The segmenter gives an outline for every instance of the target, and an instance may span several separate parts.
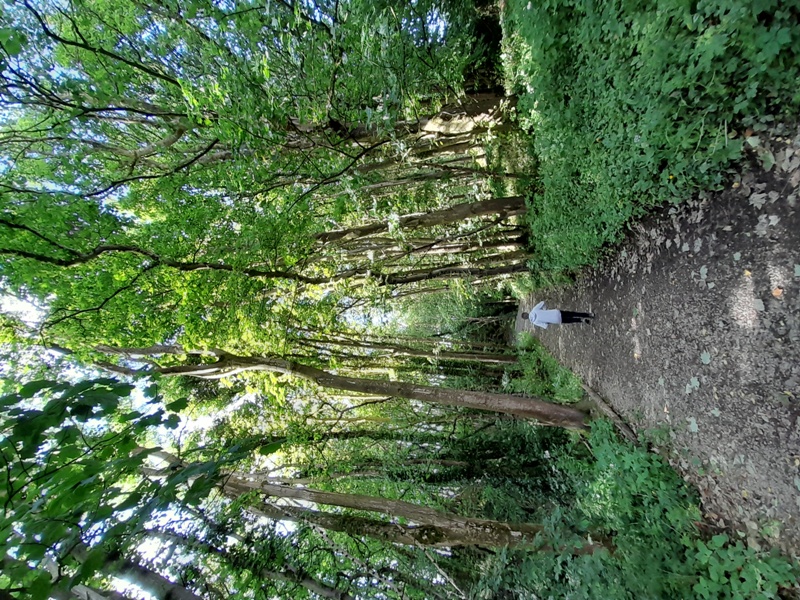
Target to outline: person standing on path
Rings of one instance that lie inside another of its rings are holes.
[[[555,309],[547,309],[543,300],[533,308],[530,313],[526,312],[521,313],[522,318],[529,320],[532,324],[541,328],[546,329],[549,324],[590,323],[594,317],[593,313],[566,311]]]

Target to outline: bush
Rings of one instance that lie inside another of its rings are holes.
[[[686,198],[695,188],[716,188],[723,182],[727,167],[742,156],[743,129],[800,108],[800,89],[796,84],[800,70],[800,29],[796,25],[800,11],[799,2],[729,0],[720,2],[672,0],[610,0],[602,3],[583,0],[508,0],[505,18],[507,79],[514,93],[523,94],[519,106],[522,123],[533,131],[541,178],[540,192],[530,198],[530,224],[537,257],[534,266],[547,269],[571,269],[594,262],[602,245],[617,240],[628,219],[663,201]]]
[[[483,576],[475,587],[475,596],[489,598],[497,591],[519,597],[586,599],[670,598],[735,599],[739,600],[777,598],[780,590],[797,585],[797,570],[790,561],[776,554],[765,554],[746,547],[740,542],[732,543],[724,533],[705,540],[695,524],[701,518],[697,498],[674,471],[657,455],[620,440],[608,421],[594,423],[588,442],[593,456],[587,459],[577,443],[571,452],[559,453],[557,471],[573,475],[574,504],[555,512],[550,522],[549,538],[562,548],[562,553],[509,551],[488,558],[478,567]],[[602,550],[593,554],[575,556],[569,551],[575,532],[611,538],[615,551]]]

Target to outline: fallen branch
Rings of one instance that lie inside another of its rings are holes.
[[[604,399],[591,388],[584,384],[581,385],[586,394],[590,397],[598,411],[608,418],[614,423],[618,430],[623,436],[634,444],[638,444],[638,439],[635,433],[632,429],[614,410]]]

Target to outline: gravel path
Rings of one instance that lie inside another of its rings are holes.
[[[800,553],[800,196],[800,129],[785,137],[763,137],[753,151],[753,170],[740,176],[730,189],[663,211],[635,226],[625,243],[598,267],[585,273],[573,286],[547,290],[523,303],[520,313],[544,298],[549,307],[596,312],[595,325],[564,325],[534,332],[561,362],[571,368],[612,405],[638,431],[668,427],[670,441],[660,450],[700,492],[709,522],[738,529],[753,545],[776,545],[796,556]],[[516,330],[532,330],[518,315]]]

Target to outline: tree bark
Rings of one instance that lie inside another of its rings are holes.
[[[518,250],[524,246],[524,236],[511,234],[511,236],[500,235],[478,241],[468,241],[458,242],[444,239],[408,239],[405,247],[396,239],[381,237],[358,238],[351,243],[342,246],[340,252],[348,256],[361,256],[369,252],[373,253],[381,259],[394,259],[419,254],[436,256],[457,254],[462,255],[493,249],[501,252]]]
[[[525,398],[511,395],[437,387],[403,382],[369,379],[336,375],[314,367],[274,357],[245,357],[217,351],[211,351],[219,357],[215,363],[196,365],[189,364],[170,367],[156,367],[149,371],[142,371],[102,362],[97,365],[112,371],[132,375],[154,372],[169,376],[189,376],[201,378],[216,379],[248,371],[264,371],[294,375],[316,383],[321,387],[381,396],[398,397],[449,406],[504,413],[537,420],[544,424],[580,430],[586,429],[587,415],[578,409],[533,398]],[[122,349],[103,348],[119,355],[134,356],[134,352]],[[146,355],[145,348],[137,348],[137,355]]]
[[[254,511],[274,519],[309,523],[330,531],[344,532],[357,537],[368,537],[402,545],[447,548],[465,546],[499,547],[510,546],[536,546],[536,537],[542,530],[542,526],[531,524],[514,524],[478,519],[472,519],[441,513],[437,519],[425,518],[422,513],[433,509],[411,505],[420,510],[408,512],[431,522],[421,522],[411,517],[407,517],[419,524],[411,525],[378,520],[364,517],[319,511],[288,506],[279,506],[266,503],[253,507]],[[235,489],[230,489],[231,493],[242,493]],[[288,486],[275,486],[283,489]]]
[[[401,382],[365,379],[335,375],[315,368],[296,364],[293,372],[322,386],[332,388],[356,392],[393,396],[452,406],[512,414],[519,417],[536,419],[545,424],[575,429],[585,429],[586,414],[576,409],[539,400],[495,393],[459,390]]]
[[[338,346],[384,351],[394,356],[401,356],[423,358],[434,360],[451,360],[497,364],[517,364],[517,356],[509,354],[496,354],[480,352],[462,352],[427,350],[420,350],[396,344],[341,339],[331,340],[312,338],[307,341]]]
[[[111,590],[98,590],[85,585],[79,585],[74,587],[70,590],[72,598],[76,598],[79,600],[128,600],[128,598],[121,593]]]
[[[514,523],[467,517],[404,501],[356,494],[347,494],[275,484],[260,476],[246,477],[230,474],[221,478],[217,484],[225,495],[234,499],[255,492],[279,498],[324,504],[355,510],[380,513],[389,517],[409,520],[412,524],[401,524],[363,517],[324,512],[287,505],[280,506],[268,503],[250,505],[249,510],[255,514],[279,520],[305,521],[323,528],[408,545],[438,547],[477,546],[493,547],[516,546],[541,546],[539,537],[545,528],[540,524]],[[590,542],[575,549],[574,553],[589,553],[612,546],[610,542],[604,540],[598,543]],[[189,466],[175,457],[173,465],[183,467]],[[190,600],[180,596],[179,600]]]
[[[410,230],[425,227],[444,225],[479,216],[494,214],[502,214],[509,216],[524,214],[526,208],[523,196],[514,196],[460,204],[447,208],[420,214],[413,214],[400,217],[398,224],[399,228]],[[382,222],[347,229],[318,233],[315,238],[322,243],[329,243],[341,240],[348,240],[389,231],[389,222]]]
[[[257,505],[251,504],[248,511],[277,520],[304,521],[328,530],[343,532],[358,536],[365,536],[404,545],[435,547],[477,546],[490,547],[521,546],[541,546],[539,538],[545,528],[540,524],[514,523],[467,517],[404,501],[357,494],[340,493],[275,484],[262,477],[246,477],[230,474],[221,478],[217,485],[227,497],[234,499],[255,492],[278,498],[296,500],[382,514],[388,517],[409,520],[412,524],[396,523],[365,517],[325,512],[288,505],[279,506],[266,502]],[[600,544],[588,543],[577,549],[578,553],[592,552],[609,544],[604,542]],[[157,580],[152,585],[156,591],[168,588],[168,584]],[[175,457],[175,465],[181,468],[189,466]],[[190,600],[189,597],[175,596],[175,600]],[[155,575],[145,569],[145,576]],[[127,560],[126,565],[139,566]]]
[[[400,285],[453,277],[474,277],[487,278],[504,275],[527,272],[528,268],[525,261],[493,267],[463,266],[450,265],[446,266],[407,272],[403,274],[394,273],[379,276],[379,285],[384,286]]]
[[[159,600],[204,600],[181,585],[174,583],[165,577],[131,560],[127,560],[110,571],[117,576],[128,579]]]

